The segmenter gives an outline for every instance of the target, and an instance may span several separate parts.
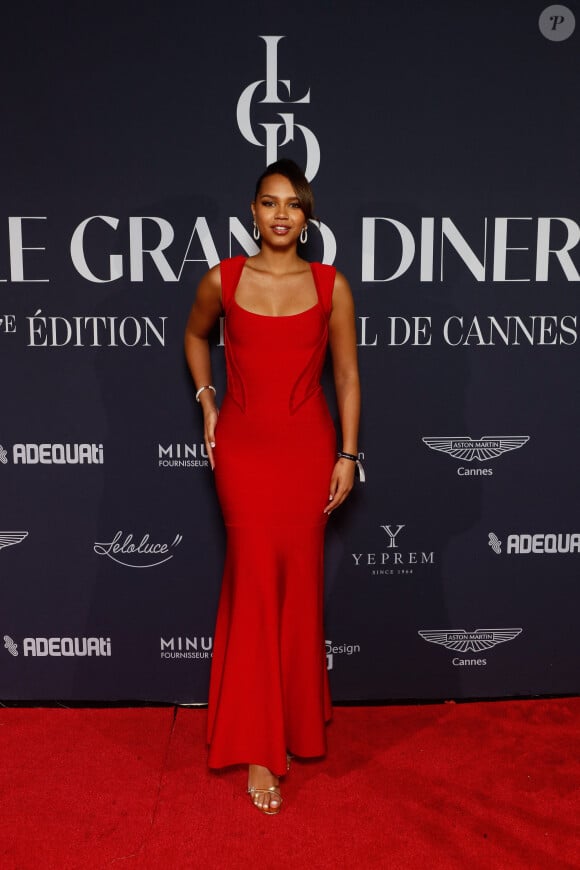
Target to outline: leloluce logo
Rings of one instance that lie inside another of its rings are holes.
[[[580,533],[562,532],[537,532],[535,533],[511,533],[505,536],[505,555],[536,555],[540,554],[559,555],[580,554]],[[493,531],[488,534],[489,545],[497,555],[502,554],[502,542]]]
[[[0,550],[20,543],[25,540],[29,533],[26,531],[16,531],[12,532],[4,531],[0,531]]]
[[[378,526],[384,533],[381,543],[383,547],[382,551],[360,552],[351,554],[356,568],[368,568],[371,576],[390,575],[411,575],[416,570],[427,565],[434,565],[435,559],[434,551],[427,551],[415,549],[404,549],[403,544],[405,524],[388,524]]]
[[[459,461],[470,463],[476,461],[481,464],[495,459],[508,452],[520,449],[530,440],[530,436],[483,436],[477,440],[467,436],[454,437],[450,436],[429,436],[422,438],[423,443],[429,448],[435,451],[444,453]],[[493,468],[467,468],[462,466],[457,469],[458,476],[493,476]]]
[[[306,154],[305,175],[311,181],[317,174],[320,164],[320,148],[317,138],[309,128],[295,122],[294,112],[288,110],[291,106],[310,103],[310,89],[299,99],[291,98],[291,81],[278,78],[278,45],[285,36],[259,36],[266,44],[266,65],[265,78],[251,83],[244,88],[238,100],[236,113],[238,126],[243,137],[252,145],[266,149],[265,160],[266,166],[279,158],[279,149],[295,140],[297,130],[304,141]],[[260,139],[256,134],[252,121],[253,110],[256,100],[259,104],[275,106],[286,110],[275,112],[280,121],[256,124],[263,129]],[[263,99],[255,100],[261,90]]]
[[[465,629],[453,630],[419,630],[418,634],[427,642],[442,646],[449,650],[464,653],[472,652],[479,653],[515,639],[522,633],[522,628],[507,628],[503,629],[496,628],[492,629],[479,629],[468,633]],[[452,662],[453,666],[487,666],[487,658],[467,658],[453,657]]]
[[[145,533],[138,542],[130,532],[126,534],[120,529],[115,534],[110,542],[94,543],[93,550],[97,555],[106,557],[120,565],[132,568],[148,568],[158,566],[172,559],[175,554],[172,550],[179,546],[184,538],[178,532],[170,543],[163,542],[159,543],[151,540],[149,533]]]

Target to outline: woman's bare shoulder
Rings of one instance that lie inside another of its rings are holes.
[[[352,296],[350,285],[344,274],[337,270],[335,276],[333,295],[333,301],[348,298]]]

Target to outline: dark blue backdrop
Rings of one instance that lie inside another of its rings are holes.
[[[327,560],[327,652],[334,699],[460,698],[578,691],[579,514],[578,403],[578,32],[557,41],[573,20],[568,12],[539,27],[542,3],[413,3],[335,4],[294,2],[291,13],[268,4],[124,4],[110,12],[102,5],[5,13],[1,104],[0,333],[0,697],[15,699],[142,699],[204,702],[206,696],[224,537],[210,472],[203,454],[201,420],[183,358],[182,333],[197,282],[207,267],[228,255],[252,250],[249,204],[255,178],[275,156],[294,156],[311,174],[323,230],[312,229],[307,256],[334,262],[351,279],[357,306],[364,407],[360,444],[368,479],[329,525]],[[219,392],[224,390],[223,350],[217,330],[212,346]]]

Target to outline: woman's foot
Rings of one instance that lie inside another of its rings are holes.
[[[258,765],[249,765],[248,782],[248,793],[255,806],[262,812],[266,814],[277,814],[280,810],[282,802],[279,786],[279,779],[268,768]]]

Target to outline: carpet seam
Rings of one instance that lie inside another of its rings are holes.
[[[150,837],[154,827],[157,816],[162,786],[163,780],[167,769],[167,765],[171,744],[175,730],[178,708],[174,704],[170,731],[168,736],[164,754],[160,769],[156,793],[148,829],[143,836],[141,842],[136,850],[129,854],[116,857],[111,859],[110,864],[140,856],[144,849]]]

